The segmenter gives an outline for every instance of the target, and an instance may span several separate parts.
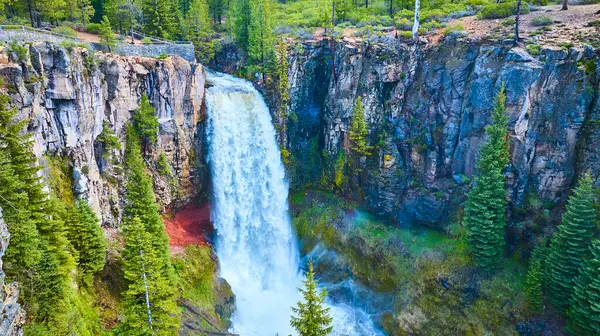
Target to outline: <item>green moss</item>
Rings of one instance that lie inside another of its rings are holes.
[[[53,194],[62,201],[69,205],[75,205],[75,197],[73,191],[73,168],[68,157],[57,155],[55,156],[46,156],[50,175],[48,181],[49,186]]]
[[[214,292],[215,290],[213,280],[216,267],[215,261],[211,257],[210,247],[206,246],[188,245],[185,249],[185,253],[174,257],[173,264],[178,280],[179,298],[187,299],[204,309],[210,310],[214,309],[215,297]]]

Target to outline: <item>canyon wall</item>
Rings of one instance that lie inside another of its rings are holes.
[[[117,55],[98,53],[91,55],[88,50],[81,48],[66,49],[55,44],[43,43],[29,46],[27,59],[20,59],[10,52],[0,60],[0,75],[4,80],[5,91],[11,96],[12,105],[19,110],[19,117],[28,121],[27,128],[33,135],[35,152],[44,167],[43,173],[46,177],[53,157],[63,157],[64,169],[72,174],[76,196],[89,201],[100,217],[104,226],[116,226],[122,214],[125,177],[123,171],[125,127],[138,105],[142,94],[146,93],[158,116],[159,130],[157,143],[149,149],[149,165],[153,176],[157,198],[163,209],[188,203],[205,192],[206,176],[203,139],[204,99],[205,76],[202,65],[190,63],[178,57],[172,57],[162,60],[140,57],[122,57]],[[97,139],[102,132],[104,122],[122,139],[122,148],[105,155],[106,150]],[[156,162],[161,153],[166,155],[176,180],[160,174]]]
[[[508,109],[511,163],[506,173],[508,178],[507,193],[512,209],[527,209],[532,204],[562,204],[577,174],[589,171],[597,181],[600,170],[600,132],[596,124],[600,118],[599,67],[600,52],[589,47],[582,49],[543,49],[539,57],[532,56],[523,49],[509,46],[447,41],[442,45],[432,46],[349,42],[336,44],[334,67],[332,67],[331,46],[327,41],[313,41],[297,45],[290,53],[291,112],[288,118],[275,117],[291,154],[290,173],[293,187],[300,188],[334,174],[335,163],[341,150],[350,155],[348,131],[356,97],[362,97],[372,154],[362,161],[363,171],[360,177],[350,176],[350,192],[363,199],[366,206],[380,215],[390,215],[402,223],[416,223],[439,227],[453,220],[459,205],[463,200],[474,172],[477,155],[485,136],[485,127],[489,124],[495,96],[504,84],[506,91]]]

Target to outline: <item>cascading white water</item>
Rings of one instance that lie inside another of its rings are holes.
[[[302,276],[299,272],[298,251],[288,212],[288,186],[269,111],[261,96],[249,82],[227,75],[209,73],[207,78],[210,86],[207,90],[208,116],[208,126],[207,131],[209,147],[208,159],[212,174],[213,194],[212,218],[217,231],[216,248],[222,277],[228,281],[236,298],[236,311],[233,317],[234,331],[243,336],[267,336],[295,334],[289,324],[292,308],[301,298],[297,290],[301,284]],[[365,323],[354,318],[355,314],[350,306],[331,306],[335,325],[334,334],[343,335],[379,335],[373,327],[354,329],[352,324]],[[372,330],[365,332],[353,330]]]

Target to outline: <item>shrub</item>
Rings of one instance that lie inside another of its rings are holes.
[[[511,18],[507,18],[501,21],[501,25],[504,26],[514,26],[516,22],[516,19],[513,17],[509,17]]]
[[[101,25],[98,23],[90,23],[85,27],[85,31],[89,33],[95,34],[99,34]]]
[[[534,56],[538,56],[540,54],[541,50],[541,48],[539,44],[528,44],[526,47],[527,52],[532,55]]]
[[[13,53],[16,58],[17,59],[12,61],[25,62],[27,61],[27,48],[23,46],[16,41],[12,41],[9,45],[9,50]]]
[[[574,43],[570,41],[568,42],[563,42],[559,43],[559,45],[562,49],[567,50],[568,50],[574,46]]]
[[[413,21],[412,21],[407,18],[403,17],[396,20],[396,27],[401,30],[407,31],[411,30],[413,25]]]
[[[447,36],[453,33],[458,32],[462,32],[464,31],[464,27],[462,24],[458,23],[456,24],[447,26],[444,31],[444,35]]]
[[[516,14],[516,10],[517,2],[505,2],[507,3],[492,4],[482,7],[481,11],[477,14],[477,18],[482,19],[494,19],[505,18]],[[530,12],[527,2],[521,2],[521,14],[526,14]]]
[[[412,39],[412,32],[410,31],[402,31],[398,33],[398,35],[399,37],[405,39]]]
[[[552,24],[553,23],[553,19],[547,16],[539,16],[532,19],[532,25],[537,26],[548,26]]]
[[[68,26],[60,26],[53,29],[53,32],[63,35],[73,38],[77,37],[77,33],[75,30]]]
[[[152,40],[149,37],[145,37],[141,39],[141,42],[144,44],[152,44]]]

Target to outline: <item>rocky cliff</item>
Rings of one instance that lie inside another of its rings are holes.
[[[157,144],[149,149],[151,166],[158,200],[164,208],[187,203],[204,193],[205,180],[203,135],[204,95],[205,77],[202,65],[190,63],[180,58],[172,57],[162,60],[139,57],[123,57],[116,55],[99,53],[92,55],[88,50],[76,47],[69,50],[55,44],[44,43],[27,46],[27,57],[19,59],[17,54],[9,51],[0,61],[0,75],[4,80],[4,85],[21,117],[29,121],[28,129],[34,136],[34,149],[42,164],[48,166],[49,157],[66,157],[65,163],[68,172],[72,174],[76,196],[88,200],[99,215],[104,226],[117,225],[122,212],[124,177],[122,168],[124,147],[107,157],[105,148],[97,139],[102,132],[104,122],[123,140],[125,126],[138,106],[141,95],[146,92],[158,116],[159,131]],[[160,174],[155,161],[161,153],[165,153],[176,180]]]
[[[410,222],[440,227],[452,220],[474,173],[477,154],[484,139],[485,126],[489,124],[494,97],[503,84],[506,88],[512,163],[508,170],[508,193],[514,212],[543,204],[560,204],[569,190],[576,175],[589,170],[596,179],[600,172],[599,140],[600,130],[596,127],[600,112],[599,71],[600,52],[589,47],[582,49],[544,49],[539,57],[530,56],[524,49],[498,45],[450,41],[438,46],[387,44],[372,44],[360,42],[337,43],[333,68],[330,44],[325,41],[298,44],[290,55],[291,114],[282,128],[291,153],[290,175],[294,186],[298,187],[318,181],[328,174],[332,176],[336,159],[341,149],[349,153],[348,129],[356,97],[362,96],[373,153],[364,162],[363,176],[351,178],[350,191],[363,198],[366,205],[379,214],[392,216],[401,222]]]

